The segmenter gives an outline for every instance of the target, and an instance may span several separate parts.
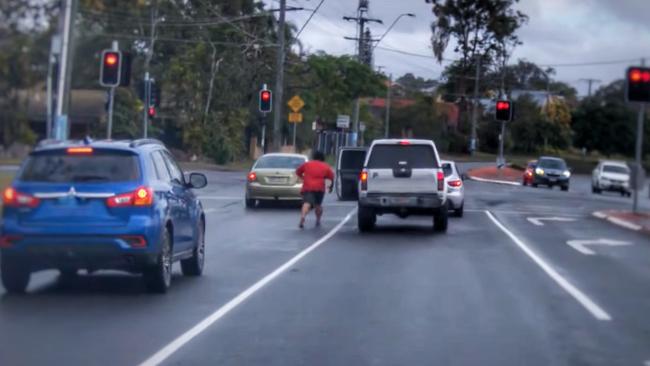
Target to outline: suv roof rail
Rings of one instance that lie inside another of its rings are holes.
[[[129,146],[133,148],[136,147],[143,146],[141,145],[154,144],[164,146],[164,145],[160,140],[148,138],[144,138],[142,139],[138,139],[131,142]]]

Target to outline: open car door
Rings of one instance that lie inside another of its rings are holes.
[[[338,152],[336,168],[336,192],[339,200],[358,200],[358,184],[359,176],[363,168],[367,151],[367,148],[361,147],[341,147]]]

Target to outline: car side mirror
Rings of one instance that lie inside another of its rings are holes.
[[[199,189],[203,188],[208,185],[207,184],[207,178],[204,174],[200,173],[191,173],[189,176],[189,181],[188,188]]]

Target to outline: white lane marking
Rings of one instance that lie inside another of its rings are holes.
[[[567,245],[571,246],[574,249],[586,255],[595,255],[596,253],[592,250],[587,247],[587,245],[594,245],[617,246],[626,246],[631,244],[630,242],[613,240],[600,238],[601,239],[589,240],[571,240],[567,241]]]
[[[522,241],[497,220],[489,211],[485,211],[485,213],[493,222],[500,229],[527,255],[552,279],[563,289],[576,300],[590,313],[597,319],[603,321],[609,321],[612,319],[610,315],[580,290],[563,277],[552,267],[548,264]]]
[[[350,219],[355,213],[357,209],[354,209],[337,225],[321,238],[266,276],[239,294],[193,327],[182,334],[139,365],[142,366],[149,366],[158,365],[164,361],[181,348],[227,314],[280,275],[307,255],[316,249],[337,233]]]
[[[648,360],[644,362],[644,366],[650,366],[650,360]]]
[[[592,215],[597,218],[604,219],[607,217],[607,214],[603,212],[599,211],[595,211],[597,212],[593,212]]]
[[[577,213],[575,214],[568,214],[557,212],[548,212],[530,211],[508,210],[490,210],[490,212],[501,214],[524,215],[544,214],[553,215],[558,214],[556,215],[560,215],[567,217],[581,218],[585,216]],[[465,208],[464,211],[467,212],[477,212],[484,213],[487,209],[471,209]]]
[[[608,221],[616,225],[632,230],[636,231],[640,231],[642,228],[642,226],[627,221],[616,217],[608,217],[607,220]]]
[[[243,200],[243,197],[229,196],[199,196],[198,198],[201,200]]]
[[[517,186],[521,186],[521,182],[512,182],[508,181],[496,180],[482,178],[471,176],[469,176],[470,180],[474,180],[474,181],[491,183],[500,184],[510,185]]]
[[[207,208],[209,209],[204,209],[204,214],[207,214],[212,213],[217,211],[217,209],[213,208]]]
[[[577,220],[576,219],[565,217],[531,217],[527,218],[527,220],[534,225],[538,226],[542,226],[546,225],[541,221],[545,221],[566,222],[574,222]]]

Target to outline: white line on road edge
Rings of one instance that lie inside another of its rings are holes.
[[[521,183],[517,182],[504,181],[500,180],[495,180],[482,178],[471,176],[469,176],[470,180],[475,180],[473,181],[492,183],[499,184],[503,184],[517,186],[521,186]]]
[[[563,277],[532,250],[522,241],[518,238],[496,219],[489,211],[485,211],[486,214],[494,223],[498,227],[526,254],[540,267],[546,272],[548,276],[575,299],[588,311],[597,319],[603,321],[609,321],[612,319],[610,315],[581,291]]]
[[[616,217],[608,217],[607,220],[608,221],[616,225],[632,230],[636,231],[640,231],[642,228],[642,226],[632,223]]]
[[[354,214],[357,209],[354,209],[336,226],[325,235],[278,268],[245,290],[187,331],[175,339],[170,343],[140,364],[140,366],[151,366],[158,365],[164,361],[181,348],[227,314],[292,266],[321,245],[337,233],[350,219]]]

